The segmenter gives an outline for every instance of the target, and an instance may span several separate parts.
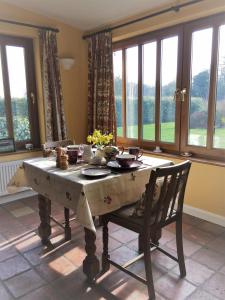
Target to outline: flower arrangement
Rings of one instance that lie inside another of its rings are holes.
[[[109,145],[113,138],[113,137],[112,133],[106,134],[102,134],[100,130],[97,130],[95,129],[92,135],[88,135],[87,138],[87,142],[97,146],[104,146]]]

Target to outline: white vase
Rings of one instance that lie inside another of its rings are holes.
[[[93,157],[92,146],[93,145],[84,145],[83,159],[85,163],[86,162],[89,163]]]
[[[98,147],[95,153],[95,156],[98,157],[102,158],[105,157],[105,153],[104,149],[99,147],[99,149]]]

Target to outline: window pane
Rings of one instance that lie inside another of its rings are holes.
[[[142,79],[143,83],[142,88],[142,113],[143,131],[142,135],[144,140],[150,140],[155,141],[155,100],[156,78],[156,42],[151,42],[143,46],[143,75]]]
[[[217,148],[225,148],[225,25],[224,25],[220,27],[219,34],[219,48],[218,59],[217,80],[217,88],[216,109],[215,125],[214,140],[214,147]]]
[[[0,139],[3,138],[7,138],[8,136],[7,125],[6,120],[5,103],[4,91],[3,84],[2,67],[1,62],[1,58],[0,61]],[[1,57],[1,51],[0,53],[0,59]]]
[[[117,130],[117,135],[119,136],[123,136],[122,125],[123,125],[122,122],[122,50],[121,50],[113,53],[113,58],[114,78],[114,89],[116,105],[116,112]]]
[[[178,37],[176,36],[162,40],[161,57],[162,55],[161,62],[161,85],[160,108],[160,140],[166,142],[175,143],[175,112],[176,104],[174,100],[174,93],[176,89],[177,67],[178,42]]]
[[[138,47],[136,46],[137,47],[128,48],[126,51],[126,136],[129,138],[137,138],[138,136]]]
[[[207,138],[208,107],[208,102],[210,78],[211,53],[212,49],[212,28],[208,28],[203,30],[197,31],[192,34],[192,53],[191,70],[190,105],[189,128],[188,143],[191,145],[202,146],[206,146]]]
[[[10,46],[6,46],[7,59],[9,76],[9,80],[12,105],[13,122],[14,130],[14,137],[16,141],[28,140],[31,138],[30,134],[30,130],[28,114],[28,102],[26,80],[25,64],[24,55],[24,48],[22,47]]]

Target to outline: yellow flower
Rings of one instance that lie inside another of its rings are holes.
[[[98,138],[94,136],[92,137],[92,141],[94,145],[97,144],[98,144]]]
[[[90,143],[92,142],[92,137],[93,136],[89,135],[87,137],[87,142]]]
[[[92,135],[88,135],[87,140],[87,142],[92,143],[95,145],[108,145],[113,138],[113,137],[112,133],[106,134],[102,134],[100,130],[97,130],[95,129]]]
[[[94,130],[93,136],[96,137],[101,137],[101,133],[100,130]]]
[[[110,132],[108,136],[111,141],[113,138],[113,134],[111,133]]]
[[[100,136],[99,138],[99,142],[100,144],[104,144],[105,141],[104,136]]]

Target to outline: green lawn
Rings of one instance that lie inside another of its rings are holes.
[[[225,148],[225,128],[219,128],[215,130],[214,143],[215,147],[218,148]]]
[[[190,132],[191,133],[190,138],[190,144],[200,145],[205,146],[206,140],[206,130],[204,129],[191,129]],[[163,123],[161,127],[161,140],[167,142],[174,142],[174,125],[173,121],[168,123]],[[225,128],[219,128],[215,130],[214,142],[214,146],[217,148],[225,148]],[[153,124],[145,124],[143,127],[143,138],[146,140],[154,140],[155,136],[155,125]],[[135,126],[129,126],[127,132],[128,130],[128,136],[133,138],[137,138],[138,134],[138,129],[137,125]],[[122,136],[122,127],[117,127],[117,134],[118,136]]]

